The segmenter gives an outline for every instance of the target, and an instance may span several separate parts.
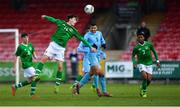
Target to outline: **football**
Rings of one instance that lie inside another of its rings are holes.
[[[90,14],[92,14],[94,11],[94,6],[90,4],[89,4],[85,6],[84,9],[85,13]]]

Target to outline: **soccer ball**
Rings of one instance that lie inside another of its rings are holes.
[[[85,6],[84,9],[85,13],[90,14],[92,14],[94,11],[94,6],[89,4]]]

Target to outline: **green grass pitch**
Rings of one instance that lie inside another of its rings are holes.
[[[0,106],[155,106],[153,105],[160,106],[180,106],[180,85],[151,85],[149,88],[148,93],[148,97],[146,98],[141,98],[139,95],[139,85],[135,84],[124,84],[126,85],[120,84],[108,84],[108,91],[113,94],[113,97],[109,98],[103,97],[99,98],[91,89],[91,88],[90,84],[86,85],[81,89],[80,93],[81,94],[76,96],[72,96],[70,88],[71,84],[62,84],[60,87],[60,92],[59,94],[55,94],[53,93],[54,89],[54,85],[53,84],[49,84],[39,83],[37,89],[37,94],[41,97],[36,99],[32,99],[29,95],[30,87],[28,86],[17,90],[16,96],[12,96],[11,94],[11,90],[10,85],[6,84],[0,84]]]

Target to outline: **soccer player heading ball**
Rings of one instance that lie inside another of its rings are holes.
[[[58,69],[56,77],[55,90],[54,92],[57,93],[59,92],[59,86],[62,80],[62,67],[64,60],[64,54],[67,42],[69,42],[67,41],[73,37],[73,36],[84,43],[87,46],[91,49],[91,51],[95,52],[97,50],[94,48],[85,40],[83,38],[73,26],[77,23],[78,19],[78,17],[74,15],[71,15],[67,16],[67,22],[63,20],[57,19],[50,16],[44,15],[42,15],[41,18],[49,21],[57,25],[57,29],[51,37],[51,42],[49,44],[48,48],[46,49],[44,54],[42,58],[41,57],[41,62],[39,62],[36,68],[37,75],[41,72],[42,72],[43,67],[45,62],[52,59],[56,60],[58,64]]]

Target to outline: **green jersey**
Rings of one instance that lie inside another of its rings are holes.
[[[20,56],[22,64],[23,69],[25,69],[29,67],[32,67],[33,63],[32,61],[32,57],[34,52],[34,48],[32,44],[30,43],[28,44],[20,44],[17,49],[15,54],[16,56]]]
[[[157,60],[158,60],[158,56],[153,46],[150,42],[146,42],[145,40],[144,44],[142,44],[138,43],[134,48],[132,54],[132,58],[133,64],[137,64],[136,63],[138,64],[151,65],[153,64],[153,60],[151,52],[152,51],[156,59]],[[135,60],[135,55],[137,55],[137,63]]]
[[[55,19],[55,18],[49,16],[45,16],[45,19],[50,21],[56,24],[57,25],[57,29],[53,35],[51,36],[51,40],[58,44],[59,45],[63,47],[66,47],[66,45],[69,39],[73,37],[74,36],[79,40],[81,41],[86,45],[91,48],[92,46],[85,40],[84,39],[73,26],[68,25],[65,21],[59,19]]]

